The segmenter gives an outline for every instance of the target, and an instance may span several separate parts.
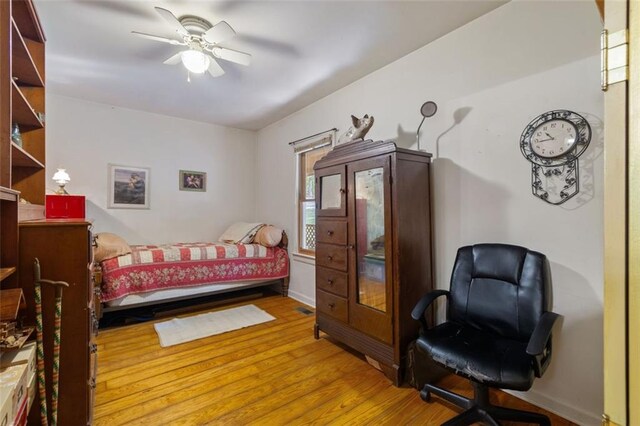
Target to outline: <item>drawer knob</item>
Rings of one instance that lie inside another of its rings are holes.
[[[341,194],[345,194],[347,191],[347,190],[343,188],[339,188],[341,189],[339,190]]]
[[[333,303],[329,303],[328,305],[332,311],[334,310],[336,305],[334,304],[336,303],[331,302]]]
[[[94,354],[96,353],[98,349],[97,344],[93,343],[91,343],[90,346],[90,354]]]
[[[327,233],[328,236],[332,236],[334,233],[334,231],[332,230],[328,230]]]
[[[327,279],[328,284],[331,286],[333,285],[334,281],[331,279]]]
[[[328,255],[327,257],[329,261],[332,261],[333,260],[333,256],[332,255]]]

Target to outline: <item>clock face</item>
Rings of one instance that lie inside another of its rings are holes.
[[[566,110],[552,110],[539,115],[526,126],[520,138],[520,150],[524,157],[535,165],[546,167],[557,167],[573,162],[585,151],[589,144],[591,137],[591,127],[585,118],[574,112]]]
[[[578,132],[576,127],[572,122],[562,119],[553,119],[540,124],[535,128],[531,137],[531,148],[534,153],[540,157],[545,158],[555,158],[566,154],[574,148],[578,140]]]

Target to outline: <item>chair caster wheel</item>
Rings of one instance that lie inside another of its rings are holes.
[[[421,392],[420,390],[420,396],[422,400],[426,402],[430,402],[431,398],[430,392],[426,390],[422,390]]]

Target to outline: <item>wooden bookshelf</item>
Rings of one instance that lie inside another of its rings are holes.
[[[3,65],[0,71],[0,91],[3,97],[3,111],[5,107],[9,114],[3,113],[0,122],[2,137],[0,145],[0,156],[8,158],[0,158],[0,185],[20,192],[18,201],[23,198],[32,204],[21,203],[18,207],[18,220],[26,220],[43,217],[46,179],[45,172],[45,157],[46,149],[44,125],[45,101],[45,39],[36,10],[31,0],[2,1],[0,59]],[[11,132],[16,123],[21,133],[21,143],[11,140]],[[5,94],[10,95],[10,103],[4,99]]]
[[[36,10],[31,0],[0,0],[0,289],[19,288],[18,247],[18,224],[20,220],[40,219],[44,217],[45,183],[45,157],[46,149],[43,117],[45,112],[45,39]],[[11,137],[14,124],[18,125],[22,141],[18,145]],[[21,198],[28,200],[31,204],[20,203]]]
[[[21,268],[19,254],[20,240],[19,221],[44,218],[46,146],[44,123],[45,103],[45,39],[37,13],[32,0],[0,0],[0,283],[2,316],[15,315],[15,303],[8,303],[12,300],[24,301],[22,290],[25,284],[25,277]],[[29,412],[29,424],[39,424],[37,404],[33,404]],[[18,125],[22,141],[17,143],[11,139],[14,124]],[[28,338],[31,329],[22,335],[21,342]],[[21,203],[22,198],[33,204]]]

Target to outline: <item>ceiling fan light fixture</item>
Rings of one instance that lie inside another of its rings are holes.
[[[184,66],[191,72],[197,74],[201,74],[205,72],[208,68],[211,60],[209,56],[200,51],[191,49],[186,51],[182,52],[181,56],[181,60]]]

